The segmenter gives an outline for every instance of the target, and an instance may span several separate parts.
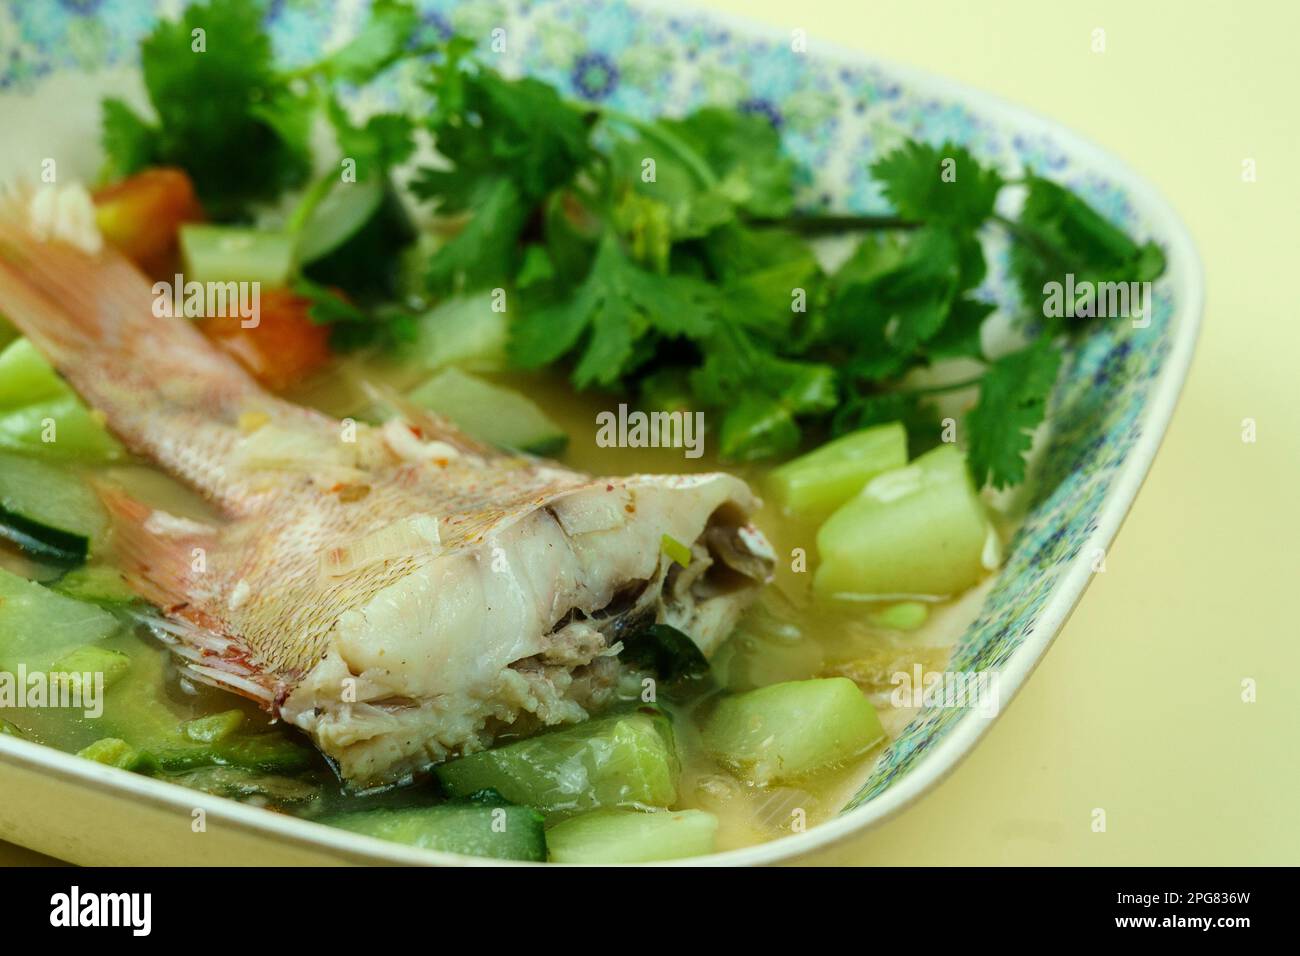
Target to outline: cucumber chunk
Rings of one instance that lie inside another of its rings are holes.
[[[816,771],[841,764],[866,752],[885,736],[874,707],[850,679],[839,677],[781,683],[720,700],[701,728],[705,747],[723,764],[743,774],[749,781],[760,786],[795,780]]]
[[[507,366],[506,352],[509,330],[507,313],[492,310],[493,294],[489,291],[478,294],[449,298],[418,319],[417,339],[407,350],[407,355],[431,370],[453,365],[472,371],[499,371]]]
[[[930,613],[926,604],[919,602],[899,602],[887,605],[869,614],[870,622],[878,627],[904,631],[914,630],[924,625]]]
[[[719,647],[711,662],[711,669],[717,683],[726,689],[735,692],[748,691],[779,682],[798,678],[820,671],[825,664],[825,652],[819,643],[794,631],[793,635],[766,632],[743,624]]]
[[[302,807],[315,802],[322,796],[322,786],[309,778],[291,777],[253,772],[230,767],[211,766],[167,778],[170,782],[212,794],[242,801],[256,801],[259,805],[280,808]]]
[[[237,735],[205,744],[194,744],[162,745],[151,748],[160,769],[169,772],[182,772],[208,766],[227,766],[268,773],[291,773],[309,768],[315,760],[311,750],[279,732],[250,735]]]
[[[268,288],[286,286],[293,269],[294,241],[288,234],[237,227],[202,224],[185,224],[179,230],[186,282],[259,282]]]
[[[505,448],[541,455],[555,454],[567,444],[567,435],[540,407],[519,392],[491,383],[456,368],[446,368],[408,394],[410,400],[444,416],[472,437]]]
[[[907,462],[907,435],[902,423],[893,422],[845,435],[774,469],[768,477],[768,484],[775,500],[787,514],[811,520],[820,520],[860,492],[867,482],[880,473],[905,466]]]
[[[139,597],[129,588],[120,572],[105,565],[85,565],[68,571],[51,586],[57,592],[72,598],[105,606],[121,606],[134,603]]]
[[[227,713],[195,718],[194,707],[189,701],[175,699],[171,692],[174,682],[166,655],[144,645],[129,645],[132,667],[110,694],[105,695],[104,712],[99,721],[104,733],[126,740],[131,745],[150,754],[155,769],[170,774],[183,774],[209,767],[224,767],[261,774],[291,774],[321,766],[315,751],[295,732],[283,727],[250,731],[247,725],[260,722],[246,715],[238,731],[228,732],[235,718]],[[195,736],[212,738],[196,741]]]
[[[965,590],[985,575],[984,552],[991,530],[981,502],[969,478],[962,454],[953,445],[942,445],[917,458],[910,466],[882,474],[869,482],[858,495],[833,514],[820,529],[816,539],[822,561],[813,579],[817,595],[884,599],[910,596],[949,596]]]
[[[719,820],[712,814],[698,810],[646,812],[633,810],[601,810],[567,819],[546,832],[551,862],[585,864],[641,863],[704,855],[714,851]]]
[[[547,844],[542,815],[530,807],[499,805],[471,802],[459,802],[426,807],[399,809],[378,809],[339,814],[322,818],[319,822],[353,832],[415,847],[489,858],[541,862],[546,860]]]
[[[382,179],[377,178],[345,183],[339,178],[333,178],[333,185],[312,211],[297,233],[296,259],[300,265],[309,264],[335,251],[361,230],[377,211],[384,199],[385,185]]]
[[[112,461],[123,457],[123,449],[107,431],[102,423],[57,375],[49,364],[27,339],[17,339],[0,354],[0,447],[55,460]]]
[[[77,756],[110,766],[137,772],[150,773],[156,768],[151,755],[144,751],[139,750],[120,738],[103,738],[78,751]]]
[[[0,354],[0,409],[10,409],[63,395],[67,386],[30,341],[20,337],[8,344]]]
[[[70,391],[61,397],[45,400],[0,413],[0,447],[56,461],[115,461],[123,456],[123,448],[107,431],[99,419]]]
[[[71,682],[79,683],[84,674],[102,674],[105,689],[119,682],[129,672],[131,665],[130,657],[123,653],[92,644],[88,644],[77,648],[59,658],[51,665],[50,672],[56,674],[66,674]]]
[[[385,180],[381,182],[382,194],[380,203],[362,225],[326,254],[321,255],[303,269],[303,274],[314,282],[342,289],[355,301],[372,304],[401,297],[403,274],[403,250],[418,236],[402,201]],[[347,188],[356,188],[356,183]]]
[[[20,663],[31,669],[44,669],[66,651],[108,637],[119,629],[119,623],[113,615],[97,606],[72,599],[0,569],[0,669],[14,671]]]
[[[237,732],[244,722],[245,716],[243,712],[238,710],[231,710],[193,719],[181,724],[182,735],[192,741],[200,743],[213,743],[225,740]]]
[[[38,559],[56,563],[77,564],[85,560],[93,543],[101,540],[107,529],[108,517],[94,492],[76,475],[43,462],[0,452],[0,536],[9,540]]]
[[[640,712],[603,718],[519,741],[453,760],[438,767],[434,772],[447,794],[463,797],[489,788],[511,802],[531,806],[547,813],[571,813],[608,807],[668,806],[676,800],[679,768],[669,719],[661,713]]]

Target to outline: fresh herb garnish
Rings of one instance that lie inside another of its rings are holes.
[[[104,103],[104,140],[114,176],[162,162],[185,167],[210,213],[230,218],[305,181],[309,171],[305,133],[318,109],[333,126],[339,153],[362,180],[383,177],[412,157],[418,136],[430,135],[440,159],[416,169],[409,191],[438,217],[443,240],[426,248],[386,203],[390,228],[370,227],[357,241],[313,265],[304,287],[342,344],[402,339],[411,329],[410,309],[384,307],[384,298],[409,298],[412,273],[425,300],[477,289],[505,289],[510,296],[511,358],[520,367],[563,366],[577,388],[616,388],[639,394],[642,403],[710,411],[722,458],[744,460],[789,455],[812,433],[833,434],[892,419],[906,423],[915,451],[939,441],[936,393],[978,387],[978,399],[962,421],[971,471],[978,483],[1000,487],[1022,481],[1030,435],[1042,419],[1070,326],[1058,318],[1026,315],[1027,344],[1008,355],[985,355],[980,333],[993,308],[978,292],[987,272],[980,234],[1003,229],[1013,238],[1011,268],[1026,305],[1037,304],[1053,281],[1127,282],[1152,280],[1165,268],[1158,246],[1137,243],[1070,191],[1034,174],[1010,180],[961,147],[907,141],[875,162],[871,172],[895,211],[884,217],[803,215],[794,211],[799,170],[764,117],[710,106],[679,119],[646,120],[568,100],[539,79],[507,79],[478,57],[467,38],[422,46],[420,20],[408,2],[379,0],[356,38],[317,62],[289,71],[276,71],[256,0],[210,0],[157,27],[143,46],[145,80],[158,120],[144,120],[116,99]],[[340,86],[365,84],[399,63],[419,62],[432,107],[355,119],[341,106]],[[910,373],[954,357],[978,364],[981,372],[951,386],[911,388]],[[820,266],[809,239],[832,230],[862,234],[853,254],[831,274]],[[323,180],[308,190],[296,219],[302,223],[327,189]],[[1006,190],[1024,191],[1023,207],[1014,218],[1001,211]],[[191,53],[191,30],[205,29],[207,54]]]

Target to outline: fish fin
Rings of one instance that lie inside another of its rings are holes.
[[[140,596],[168,614],[191,604],[198,577],[206,567],[206,558],[219,545],[218,530],[202,524],[178,521],[173,531],[165,532],[158,528],[160,515],[164,521],[168,516],[132,497],[119,487],[103,482],[96,482],[94,486],[110,517],[112,529],[111,542],[117,565],[130,585]]]
[[[205,573],[207,556],[220,546],[220,530],[180,519],[175,531],[163,532],[151,527],[162,514],[113,486],[101,482],[95,486],[112,519],[112,541],[117,565],[133,590],[158,610],[138,617],[161,640],[169,646],[192,679],[247,697],[272,710],[288,693],[282,680],[258,667],[241,640],[225,633],[225,627],[193,601],[201,576]]]

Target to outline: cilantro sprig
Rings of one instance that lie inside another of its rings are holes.
[[[357,37],[319,61],[294,69],[278,69],[263,21],[266,13],[262,0],[210,0],[188,6],[178,20],[161,20],[142,43],[140,56],[145,87],[153,117],[144,117],[120,98],[106,98],[101,112],[106,157],[105,178],[116,179],[157,164],[180,167],[189,174],[208,214],[218,220],[247,219],[253,204],[270,201],[308,181],[313,168],[310,138],[315,117],[324,112],[334,126],[342,153],[356,159],[360,176],[382,172],[409,156],[414,122],[403,114],[381,114],[354,126],[339,103],[341,84],[364,85],[407,55],[420,20],[408,2],[378,0]]]
[[[871,172],[894,211],[885,217],[805,215],[794,208],[801,172],[765,116],[709,106],[680,118],[643,119],[567,99],[545,82],[502,76],[465,37],[426,45],[413,7],[402,0],[378,0],[355,39],[313,63],[287,71],[275,68],[257,0],[210,0],[155,28],[141,50],[154,119],[144,118],[116,99],[104,103],[104,138],[111,176],[166,162],[188,169],[208,210],[218,218],[243,218],[254,204],[307,184],[311,167],[306,135],[316,115],[329,121],[340,154],[354,160],[360,177],[385,177],[413,156],[418,137],[431,137],[437,158],[416,168],[408,192],[433,214],[441,240],[415,243],[409,230],[390,231],[370,252],[306,278],[303,290],[319,302],[315,313],[356,343],[392,340],[409,331],[410,313],[373,297],[393,283],[366,282],[368,271],[391,278],[394,261],[413,262],[426,301],[485,287],[510,290],[511,359],[522,368],[563,368],[576,386],[636,393],[644,407],[708,409],[723,458],[745,460],[789,455],[809,438],[901,419],[918,449],[940,439],[933,399],[944,390],[975,389],[978,396],[962,420],[971,471],[977,483],[1000,487],[1023,481],[1030,435],[1043,419],[1065,340],[1079,325],[1035,313],[1047,285],[1067,275],[1093,283],[1153,280],[1165,267],[1159,247],[1133,240],[1071,191],[1036,174],[1010,178],[958,145],[908,141],[873,162]],[[981,340],[993,307],[979,292],[987,273],[983,239],[999,229],[1012,237],[1011,269],[1026,307],[1024,345],[1010,354],[986,355]],[[342,92],[405,62],[422,71],[430,108],[354,119],[343,106]],[[961,359],[979,371],[946,387],[914,388],[911,373],[949,359]],[[830,231],[858,236],[853,252],[833,272],[823,268],[811,240]],[[294,221],[302,222],[329,187],[322,179],[307,187]],[[356,303],[332,295],[345,278],[372,296]],[[207,54],[190,51],[192,30],[205,29]]]

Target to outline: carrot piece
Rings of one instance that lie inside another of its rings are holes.
[[[206,317],[200,321],[200,329],[219,346],[233,356],[256,378],[274,391],[283,391],[299,383],[324,366],[330,360],[329,329],[312,321],[308,314],[310,300],[286,288],[261,291],[259,320],[256,327],[244,329],[240,315]]]
[[[99,190],[94,194],[97,224],[105,239],[138,265],[146,273],[155,277],[167,275],[174,271],[179,260],[178,238],[182,223],[203,221],[204,215],[188,175],[182,170],[171,168],[154,168],[146,170]]]

